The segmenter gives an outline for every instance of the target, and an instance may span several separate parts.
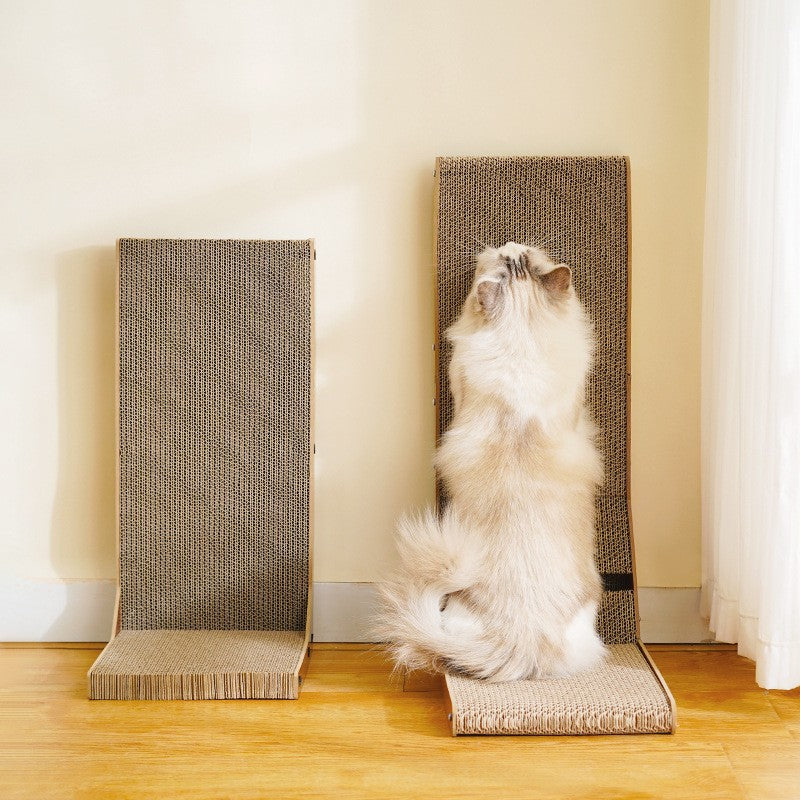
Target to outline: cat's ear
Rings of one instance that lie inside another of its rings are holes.
[[[502,292],[502,286],[498,281],[490,280],[481,280],[476,287],[476,298],[478,306],[487,318],[491,318],[499,308]]]
[[[557,265],[554,269],[547,273],[541,275],[541,281],[546,289],[556,295],[562,295],[568,292],[571,284],[571,270],[567,265],[562,263]]]

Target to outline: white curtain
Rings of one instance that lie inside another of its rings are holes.
[[[800,2],[796,0],[712,0],[709,84],[708,160],[703,291],[702,431],[703,598],[712,629],[720,641],[738,642],[740,653],[756,661],[756,679],[763,688],[788,689],[800,685]]]

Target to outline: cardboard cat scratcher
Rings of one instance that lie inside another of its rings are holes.
[[[447,381],[449,346],[443,334],[462,308],[474,275],[468,262],[483,245],[502,246],[507,240],[537,244],[572,267],[576,289],[592,320],[597,338],[597,352],[586,395],[600,430],[606,477],[596,501],[597,563],[605,584],[596,625],[611,654],[602,668],[569,679],[489,683],[451,674],[444,677],[453,734],[545,734],[670,733],[677,723],[673,698],[639,638],[629,498],[629,309],[630,287],[629,260],[629,164],[624,157],[530,158],[439,158],[436,169],[437,354],[438,436],[446,429],[452,416],[452,403]]]
[[[118,463],[119,593],[112,638],[88,673],[89,694],[92,699],[186,699],[297,698],[308,650],[310,623],[310,571],[312,532],[313,330],[312,289],[314,250],[312,241],[269,241],[122,239],[119,243],[119,459]]]

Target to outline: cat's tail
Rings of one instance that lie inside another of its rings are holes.
[[[455,513],[448,509],[439,519],[431,510],[419,516],[404,518],[397,527],[397,545],[400,556],[400,566],[393,578],[380,584],[381,612],[374,629],[378,639],[385,641],[396,664],[401,667],[439,671],[454,670],[477,677],[487,677],[496,673],[506,660],[491,641],[480,622],[458,594],[476,583],[482,559],[482,545],[461,523]]]

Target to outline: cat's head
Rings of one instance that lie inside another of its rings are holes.
[[[521,324],[530,325],[543,315],[560,314],[575,298],[570,269],[565,263],[555,263],[542,249],[513,242],[508,242],[500,248],[488,247],[477,256],[475,276],[468,303],[472,306],[470,310],[485,324],[492,325]]]
[[[472,398],[487,396],[504,399],[510,407],[524,414],[545,417],[573,408],[576,398],[581,397],[593,350],[591,326],[572,284],[571,271],[567,265],[555,262],[543,251],[535,247],[509,242],[499,248],[487,248],[478,255],[474,281],[461,313],[446,334],[454,346],[451,367]]]

